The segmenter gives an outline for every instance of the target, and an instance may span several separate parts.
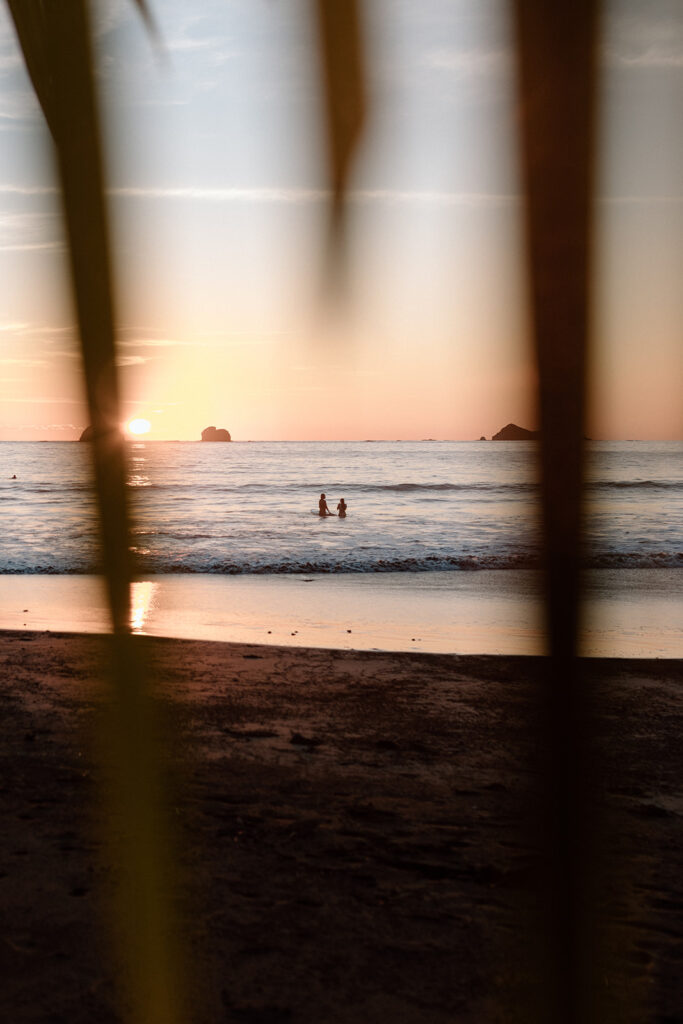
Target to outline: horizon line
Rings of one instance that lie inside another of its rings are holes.
[[[218,445],[235,444],[293,444],[310,443],[315,444],[400,443],[483,443],[481,437],[403,438],[285,438],[253,438],[237,439],[233,438],[229,441],[204,441],[200,438],[148,438],[140,437],[125,437],[126,442],[137,444],[158,444],[177,443]],[[659,437],[655,438],[627,437],[585,438],[586,443],[683,443],[683,437],[671,438]],[[65,438],[44,437],[31,439],[11,438],[0,438],[0,444],[25,443],[81,443],[79,437]],[[539,439],[529,438],[517,443],[533,442]],[[488,443],[493,441],[493,436],[482,439]]]

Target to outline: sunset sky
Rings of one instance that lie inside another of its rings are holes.
[[[157,56],[131,0],[97,4],[98,78],[106,121],[125,419],[144,416],[152,424],[151,439],[197,439],[205,425],[227,426],[235,439],[477,438],[513,421],[532,427],[534,382],[526,332],[513,88],[514,64],[507,4],[488,0],[366,0],[372,110],[351,193],[351,276],[346,310],[329,312],[323,304],[320,274],[325,193],[318,76],[308,0],[150,0],[165,46],[166,58]],[[602,68],[593,403],[588,432],[594,438],[681,438],[683,378],[683,7],[677,0],[614,0],[607,4],[600,51]],[[72,439],[87,423],[66,287],[66,261],[46,132],[27,78],[4,4],[0,27],[0,439]]]

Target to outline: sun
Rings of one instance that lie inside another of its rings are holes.
[[[136,418],[131,420],[125,425],[128,432],[134,435],[142,435],[148,433],[151,428],[151,423],[147,419],[141,418]]]

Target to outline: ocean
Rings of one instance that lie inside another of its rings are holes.
[[[342,647],[497,653],[542,653],[543,648],[538,539],[539,503],[534,442],[238,442],[226,443],[130,442],[129,478],[138,580],[134,589],[134,629],[166,635]],[[644,657],[681,655],[683,536],[683,445],[675,442],[589,443],[585,523],[586,614],[583,653]],[[0,538],[0,627],[35,629],[106,629],[105,603],[94,576],[98,569],[96,509],[90,487],[90,446],[76,443],[2,442],[0,492],[3,528]],[[321,491],[333,510],[342,496],[349,507],[346,519],[320,519],[315,513]]]
[[[538,567],[538,501],[534,444],[529,442],[235,442],[229,443],[131,442],[129,482],[134,518],[134,548],[140,574],[192,573],[231,574],[424,572],[445,570],[530,569]],[[83,574],[97,569],[97,521],[91,489],[89,445],[76,443],[8,442],[0,443],[2,530],[0,537],[0,573]],[[589,444],[586,528],[586,564],[592,568],[683,568],[683,445],[675,442],[622,442]],[[348,504],[347,518],[322,519],[312,514],[323,491],[332,510],[342,496]]]

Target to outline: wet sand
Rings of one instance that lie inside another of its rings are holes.
[[[132,583],[132,631],[160,637],[310,648],[396,651],[450,654],[541,655],[546,650],[542,624],[541,578],[532,569],[471,571],[247,575],[173,574],[151,576]],[[580,650],[586,657],[650,658],[680,658],[683,654],[680,624],[683,620],[680,569],[589,571],[584,581],[584,623]],[[89,633],[106,632],[109,623],[103,581],[96,576],[21,574],[3,576],[0,591],[0,629]]]
[[[140,637],[154,674],[154,700],[169,737],[167,763],[178,849],[181,934],[189,958],[188,987],[193,1020],[305,1024],[529,1021],[540,990],[536,877],[540,866],[533,821],[542,789],[537,760],[539,737],[534,699],[539,659],[311,650]],[[93,738],[104,697],[96,666],[102,641],[96,636],[0,633],[2,740],[0,878],[2,896],[0,1017],[18,1024],[31,1021],[108,1022],[122,1019],[104,909],[114,890],[117,871],[101,841],[105,803]],[[596,771],[594,787],[604,846],[594,905],[602,938],[595,976],[600,1021],[674,1021],[683,1014],[683,744],[683,672],[680,662],[595,660],[589,666],[595,694]]]

